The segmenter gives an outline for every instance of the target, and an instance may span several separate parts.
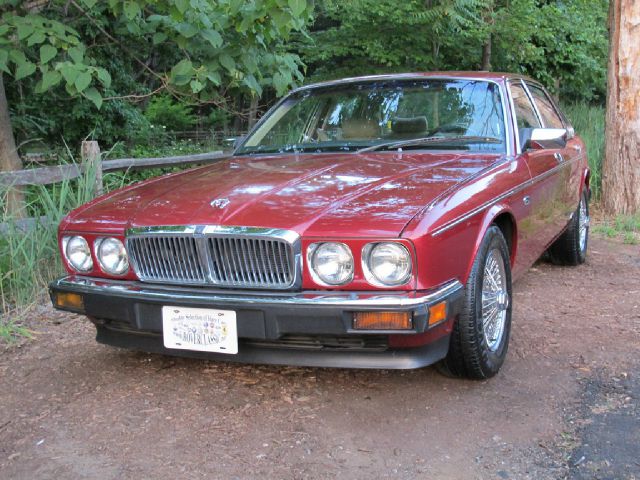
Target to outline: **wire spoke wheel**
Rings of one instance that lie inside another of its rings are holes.
[[[583,196],[580,202],[578,213],[579,231],[579,245],[580,251],[584,252],[586,249],[587,236],[590,222],[590,219],[587,208],[587,204]]]
[[[507,288],[507,282],[504,262],[499,250],[495,248],[488,253],[484,267],[481,298],[482,304],[481,308],[482,326],[485,341],[490,351],[495,352],[501,344],[504,333],[507,314],[507,309],[509,305],[509,296]]]

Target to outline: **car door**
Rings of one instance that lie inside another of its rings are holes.
[[[530,171],[531,177],[531,183],[524,190],[524,201],[529,209],[529,213],[520,228],[520,262],[524,265],[530,265],[539,257],[558,234],[558,226],[561,222],[563,214],[563,197],[565,193],[564,179],[559,167],[561,163],[556,155],[557,151],[550,149],[524,149],[527,129],[544,128],[539,114],[524,83],[520,80],[509,81],[509,90],[516,122],[517,147],[519,155],[523,158]]]
[[[571,216],[576,210],[579,200],[580,184],[581,178],[579,161],[583,155],[581,142],[576,138],[571,127],[562,118],[557,107],[546,91],[539,85],[529,82],[525,82],[532,99],[541,119],[544,128],[567,129],[567,142],[563,148],[557,148],[553,150],[553,155],[560,162],[558,175],[561,179],[563,191],[560,201],[562,214],[557,225],[558,233],[565,227]]]

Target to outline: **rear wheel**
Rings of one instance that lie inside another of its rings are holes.
[[[580,202],[565,231],[548,249],[549,257],[553,263],[560,265],[576,266],[585,262],[588,243],[589,225],[590,223],[587,188],[585,188],[580,198]]]
[[[465,305],[454,325],[448,356],[438,364],[439,371],[445,375],[475,379],[487,379],[497,374],[505,359],[508,347],[511,325],[511,281],[510,258],[506,240],[497,226],[491,226],[486,232],[474,262],[465,290]]]

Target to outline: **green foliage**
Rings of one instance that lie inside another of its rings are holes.
[[[190,107],[184,103],[174,101],[173,98],[167,95],[160,95],[153,98],[149,103],[145,111],[144,116],[149,122],[155,126],[165,126],[170,130],[178,131],[183,130],[188,130],[196,123],[197,119]]]
[[[438,70],[476,70],[482,67],[483,46],[490,41],[492,70],[527,74],[541,81],[554,92],[558,84],[562,97],[567,100],[603,102],[605,89],[607,50],[606,20],[609,0],[576,0],[554,1],[524,0],[409,0],[402,2],[391,0],[323,0],[316,4],[316,20],[311,29],[312,42],[301,42],[299,47],[313,80],[369,73]]]
[[[62,266],[59,260],[57,241],[57,225],[64,215],[70,210],[90,200],[93,196],[93,172],[88,168],[83,176],[71,181],[64,181],[49,187],[41,186],[34,186],[36,193],[27,207],[30,215],[44,215],[50,220],[40,222],[33,229],[23,230],[14,219],[7,216],[0,217],[0,222],[6,225],[7,229],[0,238],[0,296],[2,311],[5,313],[17,307],[26,306],[40,300],[39,296],[49,281],[62,272]],[[0,330],[14,331],[15,329],[0,321]],[[7,190],[0,191],[0,198],[4,199]]]
[[[605,109],[601,106],[595,106],[584,103],[566,105],[562,108],[572,123],[575,130],[585,142],[588,156],[590,171],[591,172],[590,183],[595,200],[600,200],[601,188],[602,162],[603,162],[605,146]]]
[[[119,45],[120,52],[150,75],[163,88],[170,89],[174,95],[195,96],[199,101],[214,100],[221,95],[217,87],[238,88],[260,95],[264,86],[273,87],[281,95],[291,84],[301,80],[301,63],[297,55],[287,52],[284,46],[292,31],[302,31],[310,12],[306,0],[265,0],[258,2],[243,0],[225,0],[214,2],[175,0],[158,0],[150,4],[145,0],[111,0],[107,2],[54,0],[36,9],[27,5],[18,7],[12,5],[1,7],[2,23],[0,30],[0,70],[12,76],[16,81],[34,75],[39,78],[36,90],[39,94],[62,82],[69,95],[82,95],[100,109],[104,94],[111,86],[111,75],[89,48],[95,40],[113,42]],[[147,63],[144,54],[150,51],[150,45],[156,50],[172,49],[179,58],[174,64],[163,64],[154,69]],[[78,17],[79,28],[88,23],[92,28],[81,31],[68,24]]]
[[[127,149],[124,145],[120,144],[114,147],[108,156],[112,158],[117,157],[140,158],[177,156],[198,153],[203,153],[221,149],[220,146],[209,144],[201,144],[191,141],[171,141],[167,143],[161,142],[155,146],[144,144],[136,144]],[[164,174],[171,173],[191,168],[193,168],[193,164],[183,166],[175,166],[137,170],[132,170],[112,172],[106,173],[103,177],[103,183],[106,191],[110,191],[135,183]]]
[[[303,44],[301,48],[304,60],[309,64],[315,78],[333,78],[350,75],[399,71],[422,71],[447,67],[447,61],[440,52],[450,46],[459,33],[478,20],[477,13],[482,0],[436,0],[428,2],[421,0],[410,0],[399,2],[392,0],[326,0],[317,4],[316,19],[311,36],[314,43]]]
[[[142,0],[77,1],[53,0],[32,5],[26,2],[0,0],[0,71],[4,72],[4,81],[18,143],[39,139],[47,145],[60,145],[62,138],[75,145],[88,135],[106,145],[124,140],[133,143],[146,141],[154,136],[148,120],[142,114],[146,103],[154,94],[164,91],[183,102],[194,105],[235,105],[235,99],[242,96],[260,95],[266,88],[281,94],[303,79],[301,58],[289,51],[288,40],[293,32],[303,32],[312,9],[306,0],[224,0],[217,2],[161,0],[150,3]]]

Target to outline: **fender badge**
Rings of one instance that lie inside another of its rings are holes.
[[[216,198],[210,202],[211,207],[216,208],[222,209],[229,205],[230,201],[228,198]]]

